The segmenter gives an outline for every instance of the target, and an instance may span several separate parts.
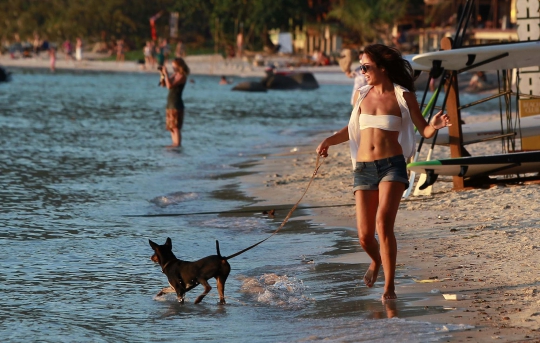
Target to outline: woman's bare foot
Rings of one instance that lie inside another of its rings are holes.
[[[372,261],[369,268],[368,269],[364,276],[364,283],[365,283],[367,287],[372,288],[375,283],[377,279],[379,270],[381,265],[381,262],[377,263],[374,261]]]
[[[396,300],[397,298],[397,296],[394,291],[385,291],[382,296],[382,302],[384,303],[385,301],[392,300]]]

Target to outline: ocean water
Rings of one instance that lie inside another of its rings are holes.
[[[72,73],[15,70],[12,83],[0,84],[0,296],[0,342],[177,342],[181,341],[264,342],[328,341],[333,342],[424,342],[441,341],[464,326],[443,325],[406,319],[416,315],[442,312],[444,308],[419,308],[408,304],[415,299],[401,299],[389,307],[380,303],[381,285],[370,291],[361,285],[361,276],[368,265],[335,263],[330,258],[360,250],[353,228],[328,227],[304,220],[291,221],[279,234],[249,252],[230,260],[232,271],[226,284],[227,305],[219,305],[214,280],[209,281],[214,288],[201,304],[192,304],[202,287],[189,291],[185,304],[179,304],[173,295],[154,297],[168,283],[158,267],[149,258],[152,253],[148,239],[161,244],[170,236],[176,257],[192,261],[215,253],[215,239],[220,241],[222,255],[230,255],[264,238],[279,226],[292,204],[283,204],[275,218],[267,218],[255,200],[248,197],[238,177],[253,172],[249,169],[264,156],[308,142],[313,133],[343,127],[348,122],[350,85],[323,85],[316,91],[272,91],[265,94],[231,92],[231,86],[219,86],[217,77],[193,76],[185,91],[186,116],[182,149],[167,149],[171,137],[164,129],[165,90],[158,87],[156,74]],[[300,208],[293,216],[308,216],[310,211]],[[413,282],[397,272],[401,283]]]

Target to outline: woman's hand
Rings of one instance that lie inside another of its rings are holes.
[[[438,130],[448,126],[452,126],[452,125],[449,120],[449,118],[447,114],[443,114],[440,110],[432,119],[429,124],[433,129]]]
[[[328,155],[328,150],[330,146],[327,142],[327,139],[324,139],[319,145],[316,150],[317,154],[323,157],[327,157]]]
[[[166,76],[168,75],[167,69],[165,65],[163,65],[160,71],[161,71],[162,74]]]

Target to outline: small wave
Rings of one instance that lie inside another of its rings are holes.
[[[159,196],[148,201],[160,207],[165,207],[178,204],[183,202],[188,201],[194,200],[198,198],[198,194],[194,192],[176,192],[163,196]]]
[[[284,307],[301,307],[314,301],[303,294],[307,288],[303,283],[303,281],[286,275],[280,276],[276,274],[264,274],[258,278],[252,277],[245,277],[242,281],[241,292],[251,295],[257,302],[273,306]]]

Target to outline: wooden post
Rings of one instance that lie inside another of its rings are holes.
[[[446,106],[446,110],[452,126],[448,127],[449,131],[450,149],[452,158],[463,157],[463,143],[461,123],[461,114],[459,108],[460,104],[459,101],[459,97],[457,77],[457,72],[453,70],[451,76],[447,83],[446,92],[448,92],[448,96]],[[459,176],[453,176],[453,190],[464,189],[464,178]],[[448,37],[444,37],[441,41],[441,48],[444,50],[452,50],[452,39]]]

